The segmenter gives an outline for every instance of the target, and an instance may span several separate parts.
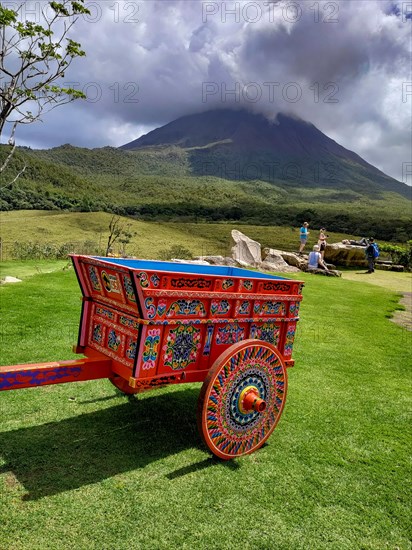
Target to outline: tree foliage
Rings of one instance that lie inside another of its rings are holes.
[[[0,42],[1,46],[0,59],[0,140],[7,127],[8,133],[8,154],[0,165],[0,174],[4,173],[15,151],[15,132],[18,125],[32,123],[40,119],[43,113],[68,102],[84,97],[83,93],[72,88],[66,88],[59,85],[59,80],[65,76],[65,72],[75,58],[86,56],[80,44],[69,37],[69,32],[79,16],[90,12],[84,5],[84,0],[72,1],[65,1],[59,2],[54,1],[44,4],[41,21],[21,20],[24,2],[18,10],[9,9],[0,2]],[[7,185],[13,184],[26,169],[26,164]]]

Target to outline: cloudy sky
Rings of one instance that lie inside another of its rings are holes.
[[[311,122],[328,135],[396,179],[412,184],[411,134],[412,104],[411,48],[412,40],[412,3],[385,0],[299,1],[248,1],[152,0],[136,1],[109,0],[98,2],[85,2],[91,13],[76,23],[71,37],[81,42],[88,56],[77,60],[66,74],[64,82],[84,91],[88,99],[64,106],[44,116],[43,122],[19,129],[18,143],[38,148],[52,147],[67,143],[83,147],[119,146],[183,115],[219,107],[246,107],[274,119],[278,112],[294,115]],[[42,2],[26,2],[22,8],[35,14]]]

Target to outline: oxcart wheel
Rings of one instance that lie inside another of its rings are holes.
[[[198,404],[198,427],[204,442],[214,455],[226,460],[251,453],[263,445],[274,429],[282,413],[286,397],[287,387],[287,376],[284,362],[275,347],[269,343],[255,340],[245,340],[231,346],[213,364],[202,386]]]
[[[109,378],[110,381],[118,390],[127,395],[133,395],[139,393],[140,389],[138,388],[133,388],[129,385],[127,380],[118,375],[114,375],[113,377]]]

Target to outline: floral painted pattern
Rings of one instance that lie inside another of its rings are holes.
[[[156,362],[158,354],[158,349],[160,341],[160,329],[152,329],[148,331],[144,344],[142,370],[149,370],[155,367]]]

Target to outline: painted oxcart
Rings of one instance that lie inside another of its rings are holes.
[[[253,452],[265,442],[277,424],[285,404],[287,389],[287,368],[293,365],[292,353],[302,289],[302,282],[239,268],[72,255],[72,259],[83,297],[78,343],[74,350],[84,357],[70,361],[0,367],[0,391],[59,383],[108,378],[122,393],[131,394],[170,384],[203,382],[198,404],[198,424],[201,435],[209,450],[220,458],[229,459]]]

